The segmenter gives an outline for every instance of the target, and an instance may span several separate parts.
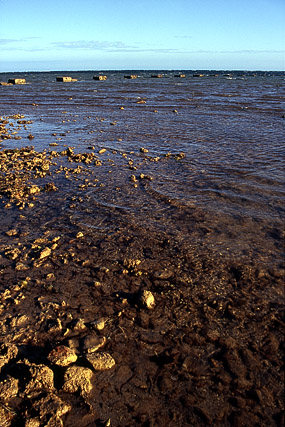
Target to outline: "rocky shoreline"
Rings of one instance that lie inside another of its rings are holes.
[[[0,207],[3,226],[1,234],[0,253],[0,417],[3,427],[114,426],[264,426],[278,426],[283,424],[284,374],[282,370],[282,345],[284,326],[282,314],[284,268],[262,269],[259,264],[248,264],[219,258],[204,247],[191,247],[181,244],[161,230],[148,230],[128,221],[108,235],[95,229],[74,223],[65,206],[76,211],[83,202],[82,190],[100,185],[94,171],[102,164],[99,152],[75,153],[71,146],[59,152],[52,149],[39,152],[30,146],[20,148],[0,150]],[[10,124],[11,118],[2,118],[0,131],[2,140],[17,138]],[[130,185],[134,187],[151,179],[136,172],[131,163]],[[67,200],[60,196],[63,181],[70,189]],[[26,125],[24,116],[12,116],[21,128]],[[52,222],[50,213],[55,211],[55,218]],[[178,161],[182,154],[175,154]],[[114,210],[114,222],[118,213]]]

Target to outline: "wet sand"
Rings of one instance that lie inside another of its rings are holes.
[[[0,258],[1,271],[0,282],[1,301],[0,310],[0,417],[5,426],[154,426],[278,426],[283,424],[284,374],[282,370],[282,345],[284,326],[282,318],[284,273],[282,265],[278,264],[271,268],[259,262],[224,257],[202,242],[188,243],[192,236],[206,236],[209,232],[203,211],[189,207],[187,215],[192,218],[192,228],[184,241],[151,223],[141,223],[115,206],[101,213],[100,219],[111,225],[109,234],[98,226],[91,227],[86,218],[94,215],[93,200],[88,198],[88,190],[106,185],[98,179],[97,169],[102,165],[104,152],[86,151],[78,154],[69,146],[60,151],[47,150],[40,152],[30,145],[19,149],[1,149],[0,154],[1,237]],[[131,192],[147,187],[152,177],[143,175],[129,164],[127,184]],[[14,138],[8,120],[3,120],[0,127],[3,139]],[[172,214],[177,224],[184,221],[185,212],[174,206]],[[180,160],[182,153],[176,153],[163,161]],[[148,161],[148,153],[141,150],[142,161]],[[278,235],[275,242],[279,248],[282,236]],[[103,361],[101,366],[95,364],[96,357]],[[34,136],[28,135],[31,145]]]

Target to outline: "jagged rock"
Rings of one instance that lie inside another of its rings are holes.
[[[2,344],[0,347],[0,370],[1,372],[1,368],[6,364],[9,363],[10,360],[16,357],[18,353],[18,349],[16,345],[12,344]]]
[[[0,409],[0,415],[1,427],[10,427],[15,414],[9,408],[4,405],[2,406],[1,404]]]
[[[43,392],[52,392],[54,389],[54,373],[50,368],[43,364],[39,365],[33,364],[26,360],[23,362],[18,362],[18,365],[24,364],[29,367],[29,371],[31,378],[22,394],[28,397],[34,397],[38,395]]]
[[[40,420],[37,418],[34,418],[27,420],[25,424],[25,427],[39,427],[40,425]]]
[[[4,400],[8,400],[13,397],[17,396],[19,390],[18,387],[19,380],[14,378],[10,376],[9,376],[2,382],[0,382],[0,398]]]
[[[67,366],[73,363],[77,360],[77,356],[73,350],[63,345],[59,346],[58,346],[51,351],[48,356],[48,360],[53,364],[60,366]]]
[[[73,331],[77,331],[78,332],[82,331],[86,329],[86,327],[85,323],[83,319],[80,318],[75,320],[72,323],[71,328]]]
[[[95,353],[87,354],[86,357],[87,360],[92,366],[95,370],[106,370],[110,369],[115,365],[115,361],[110,354],[105,352],[100,352],[102,353]]]
[[[67,369],[64,375],[64,382],[62,390],[69,393],[74,393],[80,390],[84,394],[89,393],[92,389],[91,379],[94,373],[88,368],[76,366],[72,366]]]
[[[35,403],[34,408],[39,414],[41,420],[45,420],[46,417],[52,415],[52,417],[56,417],[57,418],[61,417],[71,410],[71,405],[65,402],[60,398],[56,395],[52,393],[51,393],[44,397],[42,398]]]

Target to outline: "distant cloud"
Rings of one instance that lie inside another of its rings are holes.
[[[180,36],[176,35],[175,37],[174,35],[174,38],[183,39],[191,39],[194,37],[186,35]]]
[[[103,51],[112,53],[117,52],[125,52],[129,53],[134,52],[138,53],[141,52],[169,53],[173,53],[179,51],[179,49],[161,48],[146,48],[133,45],[127,45],[123,42],[117,41],[109,42],[111,41],[87,40],[78,40],[80,41],[62,42],[54,42],[50,44],[58,49],[69,49],[92,50]]]
[[[19,40],[17,39],[0,39],[0,45],[3,45],[12,43],[19,42]],[[20,41],[22,41],[21,39]]]
[[[135,48],[134,46],[130,46],[126,45],[122,42],[118,41],[110,42],[111,41],[85,40],[78,40],[80,41],[60,42],[54,42],[50,44],[53,46],[59,49],[68,49],[99,50],[122,49]]]
[[[39,47],[25,46],[25,43],[31,40],[40,39],[40,37],[25,37],[27,38],[15,39],[0,39],[0,45],[2,50],[5,51],[39,51],[46,50],[41,47]]]
[[[182,47],[179,47],[179,42],[177,48],[163,48],[157,47],[153,44],[150,46],[144,46],[138,42],[133,42],[132,46],[120,41],[88,40],[62,41],[52,42],[47,44],[39,37],[26,37],[21,39],[9,39],[4,38],[0,39],[1,51],[22,52],[35,52],[61,50],[101,51],[108,53],[143,53],[174,54],[180,55],[181,54],[201,54],[220,55],[227,54],[234,55],[247,54],[251,55],[266,54],[282,54],[283,50],[250,50],[246,49],[242,50],[188,50]],[[193,36],[185,35],[175,35],[175,39],[191,39]]]

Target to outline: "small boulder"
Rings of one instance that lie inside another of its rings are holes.
[[[18,366],[25,365],[29,367],[29,372],[31,378],[26,387],[23,394],[28,397],[35,397],[44,392],[51,393],[54,389],[54,374],[52,370],[47,366],[42,364],[40,365],[33,364],[26,360],[23,362],[18,362]]]
[[[89,393],[92,389],[91,379],[94,373],[88,368],[76,366],[72,366],[66,369],[64,376],[64,383],[62,389],[65,392],[70,393],[74,393],[80,390],[84,394]]]
[[[4,400],[8,400],[12,398],[17,396],[19,390],[18,387],[19,380],[14,378],[10,376],[9,376],[2,382],[0,382],[0,398]]]
[[[52,364],[60,366],[67,366],[71,364],[72,363],[76,362],[77,358],[77,356],[73,350],[63,345],[60,345],[55,348],[49,353],[48,358],[48,359]]]
[[[1,344],[0,347],[0,370],[1,372],[1,368],[6,364],[9,363],[10,360],[16,358],[16,357],[18,353],[18,349],[16,345],[12,344]]]

